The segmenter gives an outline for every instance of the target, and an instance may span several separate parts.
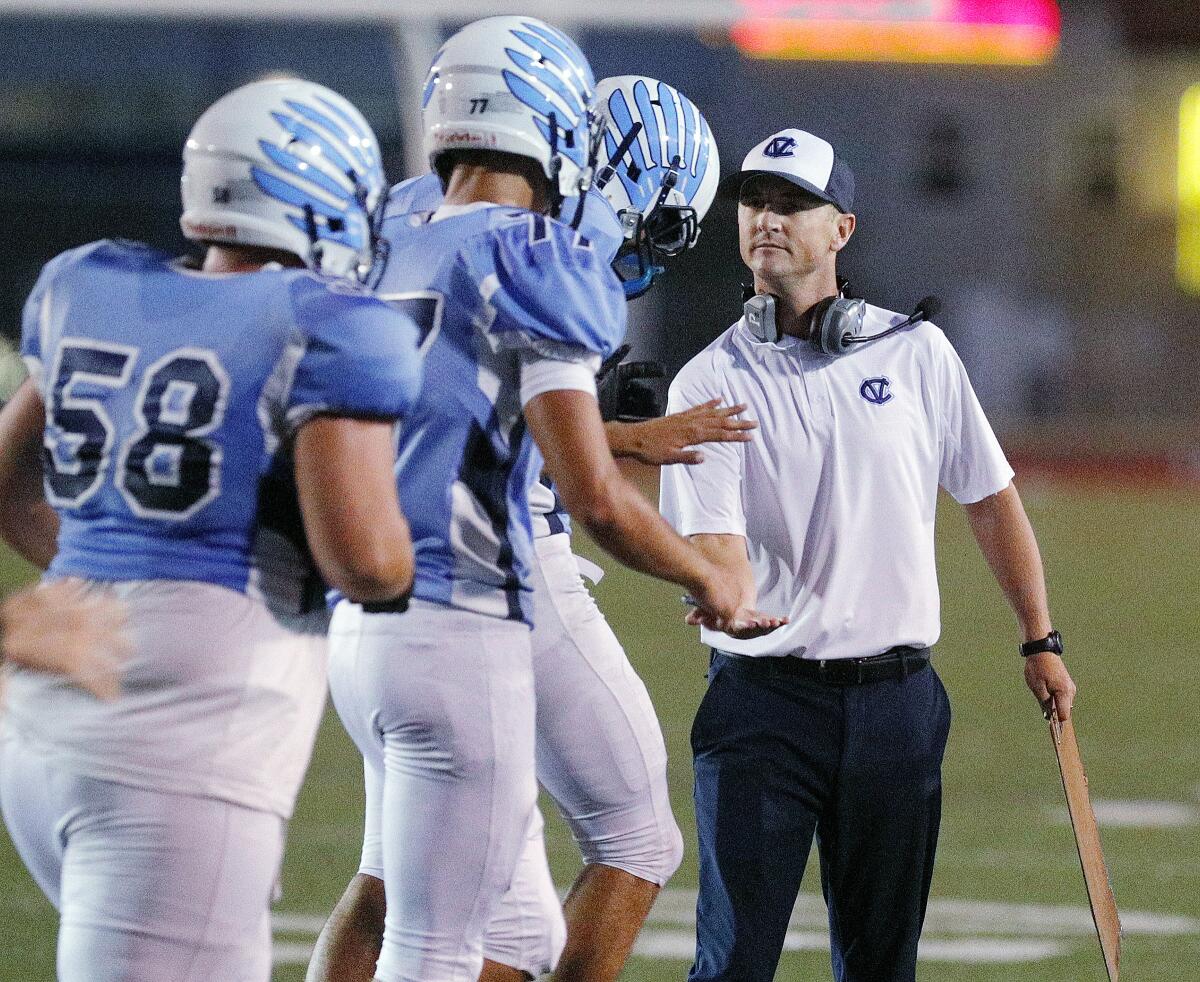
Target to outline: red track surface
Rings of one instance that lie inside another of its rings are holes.
[[[1150,453],[1141,455],[1061,452],[1050,454],[1009,450],[1008,456],[1021,482],[1028,481],[1074,484],[1140,490],[1200,488],[1200,451],[1187,454]]]

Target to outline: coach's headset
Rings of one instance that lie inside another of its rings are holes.
[[[840,280],[838,294],[819,301],[812,310],[808,340],[813,348],[820,353],[832,356],[840,356],[852,350],[852,346],[880,339],[898,331],[935,317],[941,307],[941,301],[935,296],[927,296],[919,302],[911,315],[900,323],[882,332],[867,336],[862,334],[866,310],[866,300],[848,296],[848,282]],[[754,294],[749,286],[743,292],[745,318],[751,332],[758,341],[775,344],[781,337],[776,320],[777,297],[769,294]]]

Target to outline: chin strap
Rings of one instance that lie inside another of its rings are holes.
[[[578,184],[578,203],[571,225],[574,230],[578,231],[582,224],[587,199],[596,177],[596,164],[604,137],[604,130],[599,117],[589,110],[588,115],[588,127],[587,166],[582,170]]]
[[[607,164],[598,173],[596,179],[596,188],[601,191],[617,174],[617,166],[630,150],[642,129],[643,125],[641,121],[635,121],[628,132],[624,136],[621,142]],[[632,160],[630,160],[630,170],[633,171],[634,167]],[[636,180],[631,173],[631,179]]]
[[[593,184],[594,169],[590,166],[581,173],[579,185],[578,201],[571,224],[572,229],[578,231],[581,226],[587,198]]]
[[[356,172],[349,170],[346,175],[354,182],[356,201],[366,219],[371,262],[358,268],[356,277],[362,284],[374,289],[382,278],[390,251],[390,245],[382,236],[382,224],[387,198],[386,194],[382,195],[374,212],[368,209],[369,189],[359,178]]]
[[[548,120],[550,132],[550,155],[549,172],[551,187],[550,215],[555,218],[559,217],[564,199],[561,191],[559,178],[562,164],[558,153],[559,139],[559,130],[556,112],[551,111],[548,116]]]
[[[314,209],[310,203],[304,203],[304,209],[305,229],[310,241],[310,255],[311,267],[318,272],[322,272],[323,251],[320,245],[320,238]]]

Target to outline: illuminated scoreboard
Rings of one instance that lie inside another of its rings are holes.
[[[744,16],[731,30],[733,41],[743,53],[754,58],[996,65],[1037,65],[1049,62],[1058,49],[1062,18],[1055,0],[738,0]]]
[[[1177,269],[1179,286],[1190,294],[1200,295],[1200,83],[1189,89],[1183,97],[1180,112],[1180,134],[1178,160],[1178,246]]]

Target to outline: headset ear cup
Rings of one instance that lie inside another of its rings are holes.
[[[852,348],[849,340],[862,334],[866,305],[864,300],[832,297],[821,301],[815,306],[810,335],[813,345],[819,352],[833,356],[843,355]]]
[[[814,348],[823,354],[836,355],[842,353],[840,321],[836,311],[837,297],[830,297],[819,301],[813,310],[810,331],[810,340]]]
[[[835,354],[845,354],[853,348],[854,340],[862,337],[866,307],[865,301],[860,299],[839,299],[834,302],[834,308],[829,318],[836,321],[836,329],[834,333],[834,339],[830,347],[836,347]]]

